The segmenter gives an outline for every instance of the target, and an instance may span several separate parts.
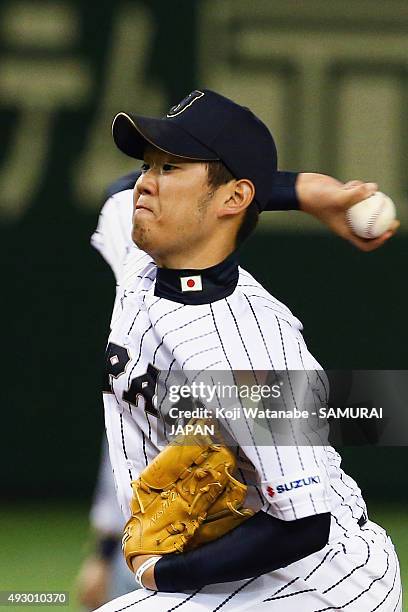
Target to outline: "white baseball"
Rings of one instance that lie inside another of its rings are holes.
[[[361,238],[372,239],[381,235],[390,228],[396,217],[396,209],[394,203],[391,198],[381,192],[377,192],[366,199],[361,201],[349,208],[346,214],[348,222],[353,233]]]

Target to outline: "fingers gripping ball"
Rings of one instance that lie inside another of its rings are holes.
[[[377,238],[390,228],[396,217],[396,210],[393,201],[387,196],[381,192],[377,192],[364,200],[352,206],[347,212],[347,221],[353,233],[358,236],[363,238],[370,239]]]
[[[182,445],[170,444],[148,465],[137,480],[132,482],[133,496],[131,503],[131,517],[125,527],[122,543],[125,557],[128,565],[132,569],[131,557],[144,554],[165,554],[182,551],[207,517],[208,510],[225,489],[236,466],[236,461],[233,454],[227,447],[209,442],[206,438],[195,437]]]

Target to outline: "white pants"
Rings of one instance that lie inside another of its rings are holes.
[[[170,612],[177,610],[196,612],[245,612],[260,611],[283,612],[321,612],[325,611],[368,612],[402,612],[402,596],[399,565],[393,544],[381,527],[369,521],[354,533],[346,534],[339,541],[329,544],[322,550],[284,568],[261,576],[236,582],[212,585],[187,593],[162,593],[140,589],[118,598],[99,608],[99,612]]]

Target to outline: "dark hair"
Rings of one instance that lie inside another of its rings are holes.
[[[247,208],[240,226],[237,233],[236,240],[236,245],[239,246],[248,238],[255,229],[259,220],[259,208],[254,200]],[[208,181],[209,187],[215,190],[222,185],[226,184],[235,178],[234,176],[223,163],[222,161],[208,161],[207,165]]]
[[[222,185],[226,184],[235,178],[225,165],[220,161],[209,161],[207,163],[208,183],[209,187],[215,190]]]
[[[259,220],[259,215],[260,213],[257,205],[255,201],[252,201],[250,205],[247,208],[241,224],[238,230],[236,238],[236,245],[239,246],[251,235],[256,228]]]

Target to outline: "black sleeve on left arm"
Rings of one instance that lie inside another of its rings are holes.
[[[284,567],[323,548],[328,541],[331,515],[327,513],[307,517],[293,521],[283,521],[260,511],[235,529],[219,539],[190,552],[163,556],[156,564],[154,570],[155,581],[159,591],[176,592],[200,588],[209,584],[234,581],[252,577]]]
[[[297,196],[295,186],[298,175],[299,173],[279,171],[276,174],[270,199],[265,210],[274,210],[278,211],[291,210],[298,210],[300,206]]]

